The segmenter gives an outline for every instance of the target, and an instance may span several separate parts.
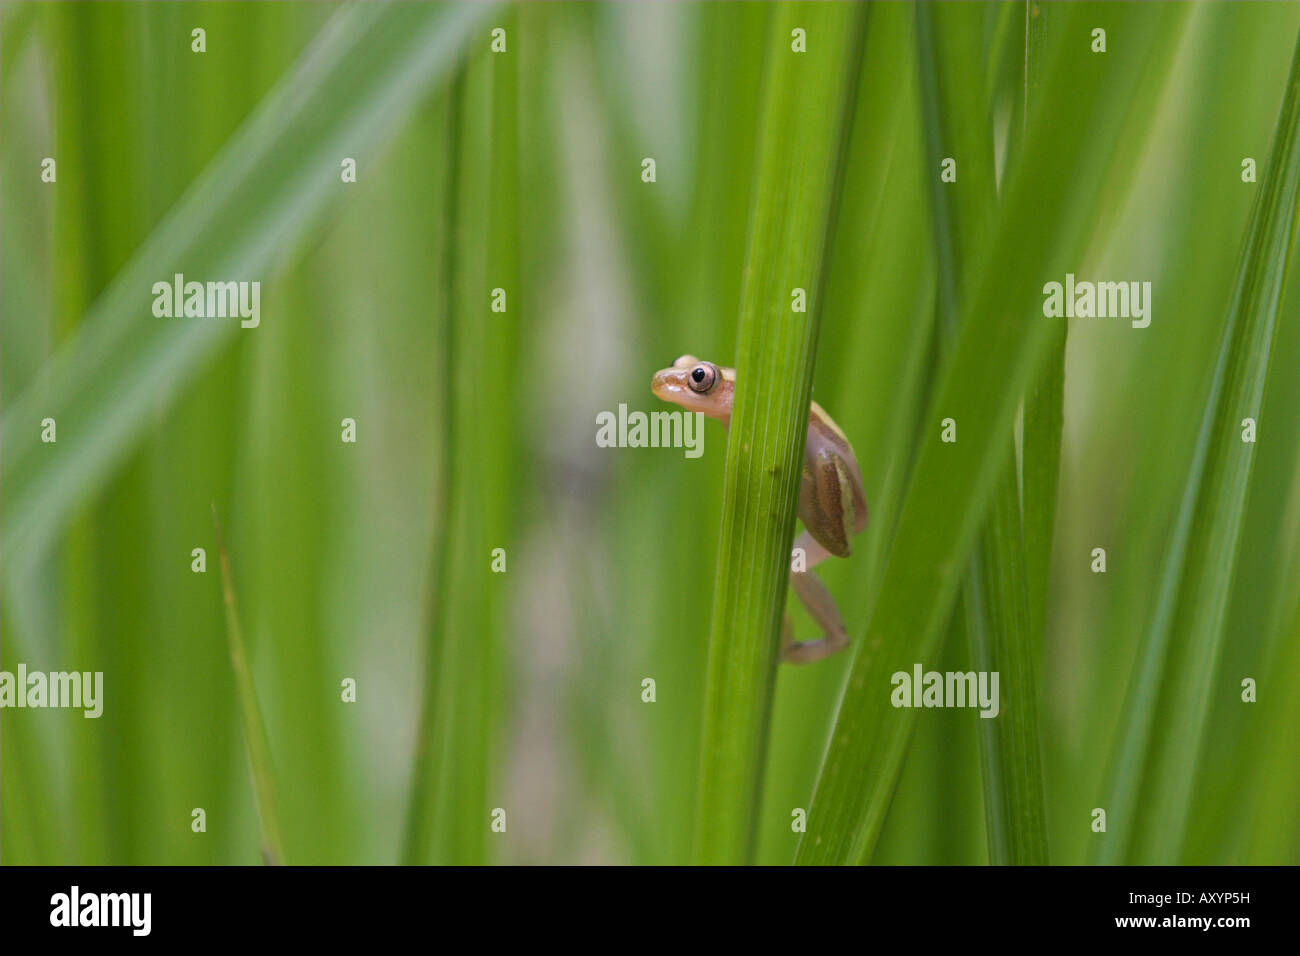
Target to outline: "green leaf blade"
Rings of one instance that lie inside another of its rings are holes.
[[[801,6],[787,3],[774,16],[770,34],[757,170],[741,307],[735,404],[729,439],[707,682],[703,746],[694,859],[702,864],[732,864],[752,861],[800,470],[808,419],[824,260],[834,214],[865,29],[866,10],[849,5]],[[815,58],[790,51],[791,31],[799,26],[828,47]],[[791,292],[795,287],[807,290],[808,313],[791,311]]]

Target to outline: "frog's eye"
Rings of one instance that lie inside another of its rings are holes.
[[[703,394],[709,392],[714,386],[718,379],[718,373],[715,367],[707,363],[702,363],[692,368],[688,376],[688,384],[692,391]]]

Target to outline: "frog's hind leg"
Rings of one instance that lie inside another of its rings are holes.
[[[781,659],[788,663],[811,663],[844,649],[849,643],[848,634],[832,596],[824,583],[810,570],[830,553],[816,542],[806,532],[796,541],[796,547],[804,548],[806,556],[806,570],[790,572],[791,585],[810,614],[824,633],[824,638],[801,642],[794,641],[790,620],[786,619],[782,639]]]

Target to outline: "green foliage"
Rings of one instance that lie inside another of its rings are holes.
[[[0,7],[0,663],[104,673],[104,716],[48,708],[0,711],[0,858],[6,863],[257,863],[263,846],[292,863],[1018,862],[1104,862],[1300,863],[1300,754],[1294,746],[1300,617],[1300,332],[1294,258],[1297,98],[1291,67],[1300,9],[1282,4],[995,3],[877,4],[381,4],[111,2]],[[785,593],[802,419],[810,394],[838,421],[860,459],[872,518],[850,557],[819,566],[854,639],[849,652],[805,668],[774,665],[783,610],[802,640],[815,626]],[[733,431],[707,421],[701,459],[674,448],[597,448],[598,412],[665,410],[647,389],[653,372],[687,351],[741,372]],[[150,287],[179,273],[198,280],[261,279],[262,325],[152,316]],[[890,706],[891,674],[926,669],[1001,671],[1003,717]],[[1152,322],[1065,320],[1042,316],[1042,286],[1065,276],[1153,282]],[[239,605],[229,631],[211,503],[220,513]],[[936,158],[957,158],[957,182],[941,183]],[[789,312],[791,288],[808,289],[809,312]],[[202,25],[208,52],[190,52],[190,29]],[[1258,421],[1257,444],[1240,441],[1244,417]],[[57,159],[57,183],[39,180],[45,156]],[[43,418],[57,419],[58,442],[41,442]],[[507,30],[507,52],[490,51],[492,28]],[[357,182],[340,180],[342,158],[357,159]],[[357,421],[357,443],[340,442],[342,419]]]
[[[798,861],[806,863],[867,862],[878,836],[916,716],[912,708],[894,709],[886,692],[892,674],[935,656],[938,640],[1000,463],[1021,392],[1034,374],[1046,347],[1051,325],[1032,318],[1042,303],[1040,276],[1061,274],[1082,245],[1083,236],[1062,231],[1067,224],[1088,225],[1109,165],[1099,144],[1121,128],[1126,104],[1111,84],[1134,81],[1152,57],[1168,47],[1182,11],[1160,14],[1129,7],[1120,12],[1125,26],[1150,41],[1122,56],[1118,50],[1104,69],[1086,60],[1086,52],[1057,43],[1046,67],[1043,101],[1094,118],[1086,142],[1073,129],[1056,127],[1053,113],[1041,108],[1031,117],[1024,148],[1008,175],[1006,192],[990,251],[962,303],[957,341],[939,376],[918,460],[900,516],[881,594],[857,653],[810,811],[809,831],[800,842]],[[1086,8],[1076,8],[1061,35],[1083,37]],[[946,417],[960,423],[957,442],[941,442],[939,423]],[[1054,169],[1051,178],[1023,175],[1025,170]]]

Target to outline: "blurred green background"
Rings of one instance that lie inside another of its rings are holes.
[[[68,709],[0,713],[0,858],[6,863],[257,863],[258,828],[228,650],[211,505],[220,513],[256,688],[269,735],[288,862],[678,863],[689,859],[726,434],[709,421],[703,453],[595,446],[598,411],[657,408],[648,379],[682,352],[733,363],[764,58],[787,51],[765,4],[6,3],[0,9],[0,512],[3,552],[2,668],[104,671],[105,713],[96,721]],[[1083,318],[1069,326],[1059,497],[1041,656],[1039,720],[1052,862],[1087,861],[1139,640],[1152,618],[1159,572],[1184,486],[1248,215],[1260,185],[1241,182],[1243,156],[1265,163],[1283,92],[1300,9],[1297,4],[1159,4],[1171,54],[1143,73],[1143,111],[1126,126],[1125,176],[1108,179],[1078,278],[1153,281],[1152,326]],[[814,394],[852,440],[874,518],[853,558],[820,568],[855,635],[864,633],[925,400],[936,308],[936,268],[912,6],[873,4],[824,300]],[[1296,284],[1285,291],[1221,659],[1204,661],[1215,676],[1185,846],[1172,863],[1300,863],[1300,390]],[[922,712],[874,859],[878,863],[984,863],[987,858],[975,712]],[[792,860],[791,808],[808,806],[850,656],[779,673],[757,853],[763,863]],[[152,316],[150,286],[178,271],[193,279],[260,279],[262,324]],[[1003,92],[1022,84],[1024,3],[982,4],[990,116],[1001,165],[1017,119]],[[968,647],[948,641],[935,670],[968,669]],[[1061,135],[1088,136],[1088,117],[1060,111]],[[1105,28],[1124,4],[1096,4],[1091,17]],[[1240,702],[1242,677],[1258,680],[1258,703]],[[45,416],[57,418],[58,443],[38,441]],[[1107,549],[1107,573],[1090,573],[1093,547]],[[506,548],[507,572],[491,574],[492,548]],[[341,419],[356,419],[357,443],[340,441]],[[1137,56],[1117,33],[1106,56]],[[493,808],[507,811],[506,833],[489,830]],[[57,182],[41,182],[43,158],[57,160]],[[190,571],[195,547],[207,549],[207,572]],[[357,160],[357,182],[340,180],[343,158]],[[194,807],[206,809],[207,832],[190,831]],[[812,622],[794,609],[796,633],[812,637]],[[206,52],[191,51],[193,28],[206,30]]]

